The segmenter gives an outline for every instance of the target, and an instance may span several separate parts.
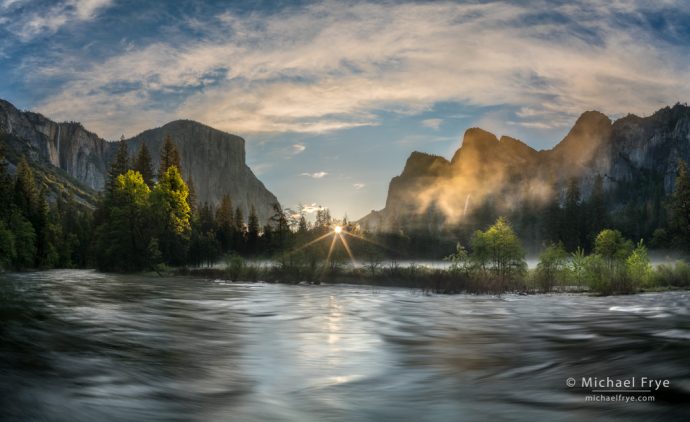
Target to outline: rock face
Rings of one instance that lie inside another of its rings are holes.
[[[273,204],[279,201],[256,177],[245,163],[244,139],[212,128],[194,121],[178,120],[156,129],[148,130],[126,141],[131,155],[135,154],[142,142],[148,146],[157,171],[160,150],[165,136],[170,135],[180,153],[184,176],[193,180],[199,202],[217,203],[226,193],[230,195],[235,206],[239,206],[247,217],[251,206],[255,207],[261,223],[265,223],[273,214]],[[23,151],[32,162],[51,165],[60,169],[86,187],[97,191],[103,189],[109,165],[117,149],[116,143],[105,141],[75,122],[56,123],[37,113],[20,111],[7,101],[0,100],[0,134],[11,135],[12,142],[21,142],[15,149]]]
[[[82,127],[79,123],[71,122],[67,123],[56,123],[37,113],[22,112],[6,101],[0,100],[0,133],[13,135],[24,142],[24,150],[28,151],[30,161],[50,164],[61,169],[90,189],[101,190],[105,182],[105,176],[111,148],[110,144]]]
[[[401,175],[391,179],[385,208],[365,216],[359,222],[365,229],[387,231],[400,229],[413,221],[429,223],[429,215],[442,215],[441,225],[459,223],[472,212],[485,205],[498,213],[509,213],[517,206],[526,202],[538,204],[561,197],[568,181],[576,178],[584,198],[588,197],[597,176],[603,177],[605,189],[610,200],[606,203],[609,210],[621,209],[633,203],[648,200],[640,186],[663,185],[662,194],[666,196],[671,194],[679,160],[690,160],[690,107],[682,105],[664,108],[645,118],[630,115],[613,122],[601,112],[589,111],[583,113],[563,140],[550,150],[537,151],[518,140],[504,136],[499,139],[494,135],[479,128],[466,130],[461,146],[450,161],[416,152],[410,156]]]
[[[142,142],[146,144],[151,153],[155,172],[159,165],[159,154],[166,136],[170,135],[180,154],[183,175],[186,180],[192,180],[199,201],[215,204],[226,194],[230,196],[234,206],[241,207],[246,219],[253,204],[261,221],[266,222],[273,214],[273,204],[279,201],[256,177],[245,163],[245,139],[223,132],[190,120],[177,120],[158,128],[145,131],[127,141],[131,155],[135,154]]]

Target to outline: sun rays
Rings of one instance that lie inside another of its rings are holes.
[[[356,268],[358,266],[358,262],[352,249],[358,249],[356,244],[351,245],[350,242],[355,241],[362,241],[381,249],[389,251],[396,255],[400,253],[385,245],[367,238],[358,233],[358,228],[350,225],[335,224],[327,227],[324,227],[327,231],[319,236],[291,250],[288,255],[294,254],[319,243],[323,241],[323,248],[328,250],[324,260],[327,265],[335,265],[335,260],[336,252],[340,246],[345,252],[352,266]]]

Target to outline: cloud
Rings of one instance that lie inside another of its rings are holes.
[[[430,128],[436,130],[438,130],[443,121],[442,119],[434,118],[430,119],[428,119],[422,120],[422,125],[425,127]]]
[[[315,179],[319,179],[323,178],[328,175],[328,172],[322,171],[318,171],[320,172],[310,173],[301,173],[302,176],[307,176]]]
[[[113,0],[69,0],[58,2],[47,8],[41,4],[36,7],[26,6],[20,9],[20,13],[11,18],[11,23],[5,27],[22,41],[26,42],[38,36],[53,34],[66,25],[72,22],[88,21],[94,19],[100,11],[112,5]],[[21,0],[4,0],[0,7],[5,10],[12,9],[25,3]]]
[[[306,146],[303,144],[298,143],[292,145],[292,149],[293,155],[296,155],[301,153],[305,151],[306,150]]]
[[[479,4],[419,3],[322,2],[242,15],[226,12],[204,22],[194,37],[181,34],[75,67],[65,57],[48,66],[26,69],[29,78],[67,80],[56,93],[46,97],[37,109],[55,119],[79,119],[105,136],[114,137],[125,127],[134,132],[179,117],[191,118],[239,134],[296,132],[319,133],[380,124],[379,111],[411,115],[427,111],[436,103],[457,102],[476,107],[498,106],[525,107],[516,116],[532,128],[544,128],[554,121],[572,121],[582,110],[597,109],[609,114],[642,113],[690,97],[690,85],[687,81],[687,43],[672,43],[644,22],[650,13],[673,15],[673,3],[653,7],[642,1],[597,2],[593,0],[558,3],[537,0],[523,3],[489,2]],[[55,31],[68,20],[94,16],[108,1],[60,3],[82,5],[61,8],[52,20],[27,27],[30,33]],[[118,84],[138,84],[135,91],[116,92],[112,87]],[[426,119],[424,124],[435,129],[435,119]]]
[[[300,205],[299,207],[300,211],[309,214],[315,213],[315,212],[328,209],[329,208],[319,205],[315,204],[317,203],[311,203],[313,204],[305,205]]]
[[[366,185],[363,183],[357,183],[353,184],[353,186],[356,190],[360,190],[364,188]]]

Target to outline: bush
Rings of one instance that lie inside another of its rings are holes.
[[[640,240],[636,247],[626,260],[626,273],[635,288],[642,286],[649,286],[653,280],[653,269],[650,262],[647,251],[642,240]]]
[[[653,284],[657,286],[669,287],[690,288],[690,266],[684,261],[677,261],[673,266],[664,264],[657,267],[652,276]]]
[[[535,273],[536,281],[542,291],[547,292],[551,291],[556,283],[563,280],[567,273],[566,263],[568,255],[561,243],[550,245],[541,252],[539,259],[540,259]]]
[[[245,262],[243,258],[235,254],[231,254],[226,257],[225,262],[226,266],[225,270],[230,280],[234,282],[240,280],[241,276],[243,275],[243,271],[245,266]]]

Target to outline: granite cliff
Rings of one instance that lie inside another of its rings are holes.
[[[191,120],[177,120],[156,129],[148,130],[126,141],[131,155],[135,154],[141,143],[146,143],[154,161],[154,171],[158,165],[158,155],[164,138],[169,135],[179,150],[185,179],[192,177],[199,202],[217,203],[223,195],[229,194],[235,206],[241,207],[247,217],[252,204],[256,209],[260,220],[265,223],[273,213],[272,206],[279,201],[256,177],[245,162],[245,141],[240,137],[223,132]],[[95,192],[103,189],[108,169],[117,147],[115,143],[102,139],[76,122],[55,122],[37,113],[19,110],[7,101],[0,100],[0,131],[5,149],[11,152],[8,156],[11,168],[20,155],[25,155],[35,166],[49,169],[60,179],[62,185],[77,184],[74,190],[86,192],[80,199],[89,202]]]
[[[428,227],[461,224],[474,214],[487,213],[509,215],[525,204],[545,204],[551,200],[562,201],[568,181],[576,180],[584,200],[590,195],[595,179],[601,175],[607,196],[606,207],[611,212],[638,212],[640,219],[649,213],[659,213],[660,204],[672,191],[679,160],[690,161],[690,107],[679,104],[659,110],[649,117],[627,116],[612,122],[608,117],[598,111],[589,111],[582,114],[567,135],[553,149],[537,151],[519,140],[505,136],[500,138],[479,128],[467,129],[461,145],[451,160],[418,152],[411,153],[401,174],[391,179],[385,208],[371,213],[358,221],[367,230],[394,231],[420,225]]]

